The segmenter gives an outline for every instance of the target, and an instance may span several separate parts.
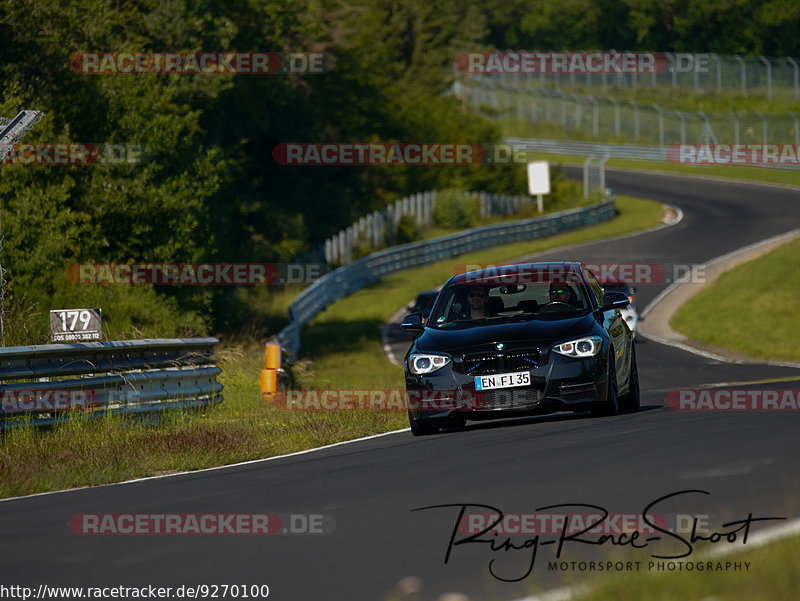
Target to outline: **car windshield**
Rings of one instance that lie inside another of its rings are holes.
[[[458,323],[478,323],[503,321],[526,320],[548,317],[572,317],[589,309],[591,305],[588,301],[586,288],[581,282],[564,283],[544,283],[509,285],[492,285],[468,283],[448,286],[443,292],[428,323],[433,327],[443,327]]]

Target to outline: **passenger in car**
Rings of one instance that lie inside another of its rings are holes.
[[[454,304],[452,315],[454,315],[454,320],[476,320],[496,316],[499,309],[502,309],[502,300],[498,298],[490,298],[488,294],[489,288],[482,286],[470,286],[466,293],[466,298],[460,297],[465,301],[463,304],[458,302]],[[500,308],[497,307],[497,300],[500,304]]]
[[[486,288],[479,286],[470,287],[467,294],[467,304],[466,317],[469,319],[482,319],[487,317],[487,311],[488,291]]]

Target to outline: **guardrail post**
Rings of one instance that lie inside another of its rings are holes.
[[[607,161],[611,158],[609,154],[604,155],[599,164],[599,168],[600,188],[602,194],[606,195],[606,181],[605,166]]]
[[[546,102],[545,117],[548,122],[552,120],[551,97],[551,92],[544,87],[540,87],[539,89],[541,93],[545,96]]]
[[[707,142],[706,138],[711,139],[709,140],[715,144],[719,143],[718,142],[716,135],[715,135],[711,126],[710,121],[706,114],[701,110],[697,111],[697,113],[700,118],[704,121],[704,126],[703,131],[704,137],[703,142]]]
[[[554,92],[561,97],[561,111],[562,129],[567,132],[567,115],[566,98],[566,94],[565,94],[559,90]]]
[[[800,97],[800,73],[797,62],[791,57],[788,57],[786,60],[791,66],[793,70],[793,82],[794,98],[796,102]]]
[[[639,108],[637,104],[634,100],[629,99],[624,102],[631,106],[634,110],[634,121],[635,139],[639,139],[640,135],[640,129]]]
[[[652,104],[653,108],[656,110],[658,117],[658,133],[659,145],[664,146],[664,125],[663,110],[656,104]]]
[[[671,72],[671,83],[673,88],[677,87],[677,75],[676,62],[673,53],[667,52],[663,52],[668,61],[668,67]]]
[[[734,142],[737,146],[740,141],[739,131],[740,123],[738,115],[732,111],[729,113],[733,120],[734,130]]]
[[[685,145],[686,141],[686,120],[684,114],[679,110],[672,111],[678,116],[681,121],[680,132],[680,143]]]
[[[516,99],[517,111],[517,116],[518,120],[523,121],[524,117],[523,101],[521,89],[516,82],[513,87]]]
[[[590,156],[586,158],[583,164],[583,195],[584,199],[589,199],[589,179],[590,181],[589,173],[590,165],[594,157]]]
[[[746,66],[745,62],[742,57],[738,55],[734,55],[735,60],[740,64],[740,77],[741,91],[742,95],[746,95]]]
[[[798,122],[798,118],[794,112],[788,112],[789,116],[793,119],[794,125],[794,133],[795,145],[800,145],[800,123]]]
[[[575,104],[575,128],[580,129],[581,127],[582,109],[580,96],[572,93],[568,95],[574,100]]]
[[[767,95],[768,101],[772,101],[772,66],[768,59],[763,56],[759,56],[758,59],[765,65],[766,69]]]
[[[610,97],[605,97],[614,105],[614,118],[615,132],[615,136],[620,137],[620,112],[619,105],[618,101],[614,98],[609,96]]]
[[[592,105],[593,109],[593,126],[592,124],[594,138],[599,136],[599,109],[597,100],[591,95],[586,96],[588,102]]]
[[[767,145],[767,134],[768,128],[767,119],[764,114],[760,112],[756,112],[756,115],[761,119],[762,123],[762,143]]]
[[[710,53],[709,57],[714,61],[715,65],[716,88],[717,94],[722,92],[721,62],[718,56],[714,53]]]

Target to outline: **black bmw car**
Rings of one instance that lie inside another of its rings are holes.
[[[621,409],[639,408],[639,383],[633,337],[619,310],[630,302],[622,292],[605,292],[583,263],[533,263],[489,268],[453,276],[440,291],[425,326],[419,313],[407,315],[401,327],[418,333],[405,358],[406,396],[412,433],[416,435],[435,433],[440,427],[462,428],[467,419],[474,420],[568,411],[591,411],[597,415],[614,415]],[[449,403],[423,401],[447,398]]]

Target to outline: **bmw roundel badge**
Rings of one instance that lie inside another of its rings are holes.
[[[503,343],[497,343],[496,345],[496,349],[499,350],[503,350],[505,346]]]

